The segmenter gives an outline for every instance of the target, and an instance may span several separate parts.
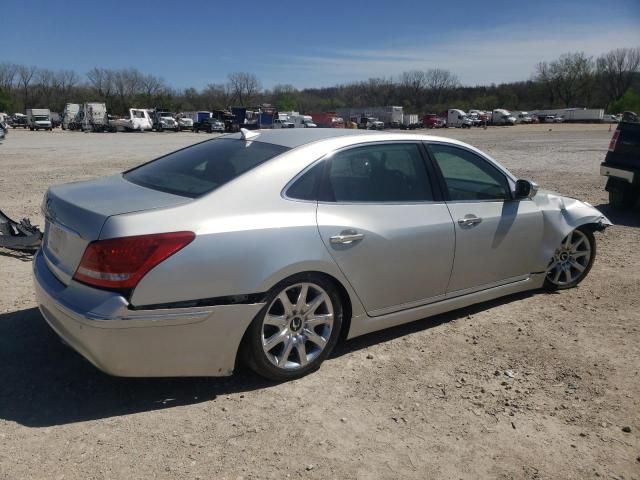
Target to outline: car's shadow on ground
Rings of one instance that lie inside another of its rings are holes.
[[[616,209],[607,204],[596,205],[595,207],[607,217],[614,225],[618,225],[632,227],[640,227],[640,208],[636,204],[636,208],[623,210]]]
[[[142,379],[113,377],[102,373],[78,354],[64,345],[46,323],[36,308],[0,314],[0,419],[14,422],[31,427],[44,427],[92,420],[205,402],[222,395],[250,391],[275,385],[242,369],[232,377],[222,378],[150,378]],[[333,357],[338,357],[370,346],[458,319],[465,319],[469,315],[500,304],[519,300],[530,294],[519,294],[367,335],[338,345]]]

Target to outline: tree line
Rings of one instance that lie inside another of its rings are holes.
[[[280,84],[265,90],[256,74],[246,72],[230,73],[224,83],[212,83],[201,89],[192,88],[178,89],[171,86],[161,77],[144,73],[135,68],[111,69],[95,67],[83,76],[72,70],[53,70],[5,62],[0,63],[0,112],[23,111],[27,108],[49,108],[53,111],[63,111],[65,103],[82,103],[88,101],[104,101],[113,114],[123,114],[131,107],[161,107],[176,111],[224,109],[229,106],[254,106],[265,103],[275,105],[279,110],[330,111],[343,107],[356,107],[391,105],[402,105],[407,113],[439,112],[451,107],[461,108],[530,110],[544,108],[583,107],[604,108],[613,113],[627,109],[640,110],[640,47],[616,49],[594,58],[582,52],[566,53],[552,61],[538,63],[530,80],[484,86],[463,86],[455,73],[440,68],[406,71],[395,77],[381,77],[327,87],[299,89],[289,84]]]

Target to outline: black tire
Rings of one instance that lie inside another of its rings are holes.
[[[624,185],[619,188],[616,188],[609,191],[609,202],[611,206],[617,209],[627,209],[632,208],[635,204],[638,197],[638,193],[633,191],[633,189],[629,186]]]
[[[264,306],[253,320],[244,336],[241,348],[241,357],[246,365],[259,375],[272,381],[288,381],[302,377],[318,369],[322,363],[331,353],[339,339],[343,321],[343,309],[341,297],[334,283],[325,276],[311,273],[301,273],[288,278],[280,282],[269,291],[266,297]],[[330,299],[333,310],[333,323],[330,335],[323,350],[312,360],[305,365],[292,369],[280,368],[273,364],[268,358],[262,346],[263,322],[272,304],[278,296],[288,288],[301,283],[308,283],[319,287],[324,290]]]
[[[588,262],[584,267],[584,270],[571,282],[559,285],[550,280],[548,272],[544,284],[544,288],[549,291],[563,290],[575,287],[584,280],[590,271],[596,258],[597,248],[596,241],[592,229],[587,226],[582,226],[575,229],[585,235],[590,247],[591,255]]]

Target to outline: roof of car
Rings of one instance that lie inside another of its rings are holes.
[[[338,137],[374,134],[379,132],[352,129],[314,128],[291,128],[289,129],[261,130],[256,130],[251,133],[259,133],[258,137],[252,138],[252,140],[262,142],[274,144],[289,148],[295,148],[310,143],[318,141]],[[226,138],[241,139],[242,137],[240,133],[226,135]]]

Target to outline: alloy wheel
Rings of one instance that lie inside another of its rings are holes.
[[[555,252],[549,264],[547,271],[547,280],[553,284],[559,287],[571,284],[578,281],[588,270],[592,254],[591,244],[586,234],[578,229],[568,234],[564,239],[559,247]]]
[[[261,333],[262,348],[269,362],[279,369],[292,370],[303,368],[318,357],[324,350],[330,339],[334,324],[334,308],[329,294],[321,287],[313,283],[303,282],[286,287],[276,296],[269,306],[262,322]]]

